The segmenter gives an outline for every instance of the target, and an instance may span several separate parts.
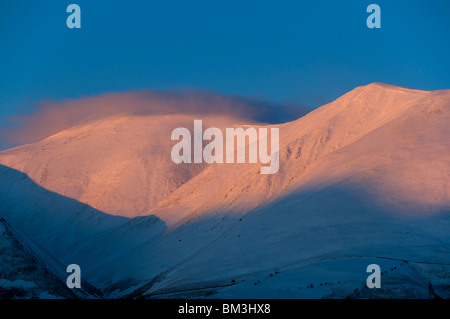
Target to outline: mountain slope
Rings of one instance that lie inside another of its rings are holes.
[[[275,126],[280,128],[280,170],[276,175],[259,175],[260,164],[174,164],[170,159],[170,151],[175,142],[170,140],[171,131],[177,127],[192,128],[195,117],[191,115],[135,116],[119,115],[81,125],[54,135],[38,143],[0,152],[0,163],[24,172],[40,185],[58,193],[78,200],[109,214],[133,217],[139,215],[155,214],[170,226],[183,223],[195,216],[211,212],[222,211],[242,213],[273,199],[311,169],[311,164],[325,156],[357,141],[362,137],[398,118],[403,118],[408,111],[420,108],[421,103],[445,104],[448,97],[447,91],[433,92],[408,89],[379,83],[374,83],[363,87],[359,87],[333,102],[318,109],[295,121]],[[204,118],[204,127],[234,127],[244,125],[238,118],[211,115]]]
[[[257,168],[247,168],[252,174],[237,165],[224,168],[231,177],[222,179],[217,195],[213,193],[208,196],[208,189],[213,189],[208,182],[213,177],[204,177],[211,170],[216,177],[219,164],[209,167],[190,182],[171,194],[165,201],[174,203],[168,211],[166,205],[151,212],[166,222],[180,214],[187,216],[162,236],[153,240],[150,245],[160,249],[149,249],[155,257],[135,269],[154,269],[159,281],[140,288],[138,294],[151,296],[160,291],[174,291],[183,287],[197,287],[202,285],[225,285],[240,279],[258,278],[258,274],[291,269],[308,262],[315,263],[325,258],[352,258],[356,256],[367,256],[411,260],[438,264],[450,264],[448,245],[450,239],[447,230],[450,225],[450,195],[448,191],[450,163],[450,145],[448,140],[450,125],[450,91],[425,92],[375,84],[356,90],[319,110],[281,128],[281,165],[279,174],[262,178],[257,172]],[[203,198],[206,206],[199,206],[187,213],[193,189],[197,198]],[[246,211],[245,204],[252,200],[255,194],[269,199]],[[159,258],[166,251],[175,251],[178,257],[169,268],[170,258]],[[367,112],[368,107],[374,115],[365,117],[360,113]],[[236,189],[235,193],[224,197],[230,189]],[[380,116],[377,112],[377,104],[382,105]],[[157,272],[163,264],[166,271]],[[239,213],[234,218],[230,211]],[[361,101],[375,101],[368,104]],[[295,139],[297,133],[301,142]]]
[[[64,261],[71,259],[81,264],[88,280],[111,297],[195,296],[195,291],[200,296],[217,292],[219,296],[243,296],[252,291],[267,296],[277,296],[281,289],[287,296],[366,296],[369,292],[353,293],[364,285],[364,261],[393,260],[382,265],[392,268],[409,263],[390,278],[394,291],[384,291],[385,295],[418,296],[448,295],[448,285],[450,206],[449,178],[450,172],[450,90],[434,91],[414,90],[378,83],[360,87],[295,121],[275,126],[280,128],[280,170],[274,175],[259,175],[260,164],[174,165],[170,160],[170,131],[177,126],[192,128],[194,117],[186,115],[166,117],[113,117],[67,130],[38,143],[0,152],[0,162],[24,171],[38,184],[66,191],[68,185],[78,185],[79,194],[71,193],[73,197],[104,209],[108,213],[139,217],[124,219],[104,214],[91,232],[85,223],[78,238],[66,244],[70,252],[51,249],[54,244],[21,222],[26,219],[17,201],[11,201],[14,182],[5,183],[0,201],[11,217],[20,216],[13,224]],[[308,284],[306,277],[319,279],[319,275],[350,285],[335,287],[344,290],[340,293],[330,290],[291,292]],[[73,216],[62,210],[50,209],[51,213],[40,211],[41,215],[48,216],[48,231],[56,227],[51,218],[61,218],[61,229],[71,229],[64,222]],[[204,119],[205,126],[228,127],[245,125],[235,118],[227,119],[211,117]],[[50,194],[20,198],[21,202],[38,203]],[[323,270],[322,274],[311,274],[314,265]],[[98,212],[86,210],[85,216],[97,216]],[[113,127],[118,127],[119,135],[110,134]],[[356,280],[353,274],[358,270],[363,274]],[[265,280],[277,273],[279,279]],[[405,284],[414,289],[408,293]],[[258,285],[263,281],[268,289]]]
[[[59,260],[67,264],[78,263],[71,258],[71,254],[80,243],[87,241],[93,236],[113,229],[126,222],[129,218],[108,215],[80,202],[46,190],[35,183],[23,173],[0,164],[0,217],[4,218],[16,229],[24,234],[34,242],[42,247]]]
[[[364,87],[359,87],[333,102],[318,109],[295,121],[280,126],[280,168],[278,174],[262,176],[259,173],[259,164],[222,164],[212,165],[170,194],[151,209],[151,213],[163,220],[170,226],[184,223],[189,219],[211,213],[222,212],[241,214],[270,201],[292,188],[298,188],[301,184],[316,183],[322,180],[329,181],[331,176],[338,174],[337,170],[331,167],[335,163],[325,159],[381,129],[384,133],[375,141],[368,142],[372,148],[358,150],[353,154],[348,153],[340,160],[344,167],[339,169],[339,178],[344,179],[357,172],[350,169],[346,170],[345,166],[354,161],[363,161],[360,157],[364,155],[364,165],[377,161],[386,166],[408,160],[410,169],[414,171],[419,162],[439,174],[440,168],[430,164],[423,156],[414,163],[407,157],[397,157],[393,153],[385,158],[371,159],[383,150],[385,142],[397,135],[399,139],[414,134],[416,126],[421,129],[425,126],[435,131],[417,131],[417,133],[428,136],[427,140],[419,140],[410,145],[399,140],[399,145],[392,145],[392,149],[412,149],[419,146],[422,142],[426,144],[420,148],[437,146],[441,149],[427,154],[439,158],[442,167],[447,167],[448,151],[448,144],[445,136],[448,132],[448,112],[450,91],[428,92],[375,83]],[[325,173],[325,167],[313,181],[307,178],[325,162],[330,163]],[[441,197],[442,205],[447,205],[449,201],[448,191]],[[413,122],[402,125],[403,120]],[[441,182],[436,188],[444,187]],[[365,167],[354,168],[358,170]],[[439,142],[433,142],[437,138]]]
[[[134,116],[121,114],[84,123],[51,136],[37,143],[22,146],[0,152],[0,163],[26,173],[34,182],[47,189],[77,200],[110,214],[131,217],[148,214],[150,207],[203,170],[206,164],[177,165],[170,160],[170,149],[175,142],[171,141],[171,131],[178,127],[192,128],[196,116],[180,114],[166,115],[150,115]],[[209,115],[203,119],[205,126],[212,122],[218,127],[226,127],[239,120],[233,117]]]
[[[23,236],[19,234],[11,228],[4,219],[0,218],[0,299],[24,298],[29,299],[41,298],[46,299],[62,298],[66,299],[81,298],[98,298],[101,294],[96,289],[89,285],[86,281],[82,281],[82,288],[70,290],[64,282],[68,275],[63,266],[44,251]]]

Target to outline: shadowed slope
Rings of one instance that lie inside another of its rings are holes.
[[[47,190],[36,184],[25,174],[0,164],[0,217],[4,218],[14,227],[38,244],[42,246],[61,261],[70,260],[70,254],[77,245],[97,234],[113,229],[126,222],[129,218],[108,215],[77,201]]]
[[[25,298],[29,299],[42,298],[46,299],[59,298],[71,299],[74,298],[98,298],[102,294],[83,279],[81,283],[81,288],[72,290],[67,287],[65,282],[68,275],[65,271],[65,267],[43,250],[36,246],[31,241],[12,229],[3,218],[0,218],[0,299]]]

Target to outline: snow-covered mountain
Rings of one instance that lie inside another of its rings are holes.
[[[127,116],[119,115],[97,120],[68,129],[39,142],[0,152],[1,173],[0,215],[64,263],[77,263],[82,267],[85,278],[110,297],[168,297],[175,296],[252,297],[423,297],[450,296],[450,186],[450,90],[432,91],[414,90],[375,82],[356,89],[295,121],[274,126],[280,128],[280,170],[274,175],[259,175],[260,164],[174,164],[169,157],[174,141],[170,140],[171,131],[177,127],[191,128],[196,116],[187,114]],[[202,119],[205,127],[266,126],[262,123],[246,123],[235,117],[209,115]],[[375,291],[365,288],[366,266],[377,262],[383,269],[383,289]]]

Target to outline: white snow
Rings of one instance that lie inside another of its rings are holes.
[[[393,297],[432,297],[429,282],[441,296],[449,296],[450,234],[450,138],[450,90],[432,91],[413,90],[379,83],[374,83],[357,89],[295,121],[275,126],[280,128],[280,168],[278,174],[259,175],[260,164],[196,164],[176,165],[170,159],[171,146],[170,133],[175,127],[190,127],[195,119],[192,115],[138,116],[114,116],[65,130],[40,142],[0,152],[0,163],[26,173],[34,182],[6,168],[1,176],[0,213],[18,229],[63,262],[80,264],[86,279],[112,296],[149,297],[179,296],[258,297],[315,298],[376,297],[376,293],[363,290],[366,275],[364,265],[374,262],[389,270],[385,288],[378,296]],[[205,126],[225,128],[246,125],[235,118],[211,115],[202,119]],[[333,284],[320,286],[325,281]]]

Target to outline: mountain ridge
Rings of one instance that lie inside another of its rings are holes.
[[[171,129],[181,126],[191,128],[196,116],[186,115],[103,119],[103,125],[81,126],[45,141],[0,153],[0,163],[23,169],[40,187],[60,189],[59,193],[88,203],[106,213],[92,233],[87,230],[81,240],[70,244],[71,251],[57,250],[59,260],[76,260],[83,268],[88,280],[110,297],[146,297],[178,291],[183,287],[210,287],[203,292],[234,291],[237,296],[254,290],[269,274],[294,272],[304,276],[309,264],[321,264],[327,259],[325,274],[331,272],[336,259],[353,269],[352,259],[399,260],[389,267],[399,267],[403,260],[441,265],[447,274],[450,238],[447,231],[450,221],[450,140],[450,90],[424,91],[373,83],[356,89],[292,122],[267,126],[262,123],[252,123],[257,127],[280,127],[280,169],[275,175],[259,175],[260,164],[193,164],[193,168],[170,163]],[[205,119],[206,126],[223,128],[244,125],[238,118],[213,117]],[[289,296],[305,296],[304,291],[293,293],[294,287],[282,281],[275,281],[268,295],[277,295],[277,284],[287,285],[281,291]],[[415,266],[407,271],[406,278],[416,271],[439,287],[440,280],[429,272]],[[4,183],[0,204],[11,211],[11,185]],[[103,190],[87,200],[83,195],[85,185]],[[362,283],[353,278],[351,288],[345,286],[346,296]],[[104,226],[116,217],[109,214],[131,216]],[[350,278],[343,267],[336,278]],[[141,189],[151,185],[141,181],[146,177],[156,188]],[[16,218],[14,227],[28,229]],[[49,245],[42,237],[36,237],[46,249]],[[158,193],[150,202],[146,199],[152,191]],[[98,182],[93,185],[91,175],[98,174]],[[66,183],[78,187],[77,191],[68,189]],[[328,290],[318,295],[340,294]],[[423,295],[430,293],[413,287]],[[39,201],[31,195],[27,201]],[[86,135],[82,128],[93,132]],[[72,215],[76,222],[81,216]],[[80,174],[69,171],[81,169]],[[171,186],[165,183],[173,178]]]

